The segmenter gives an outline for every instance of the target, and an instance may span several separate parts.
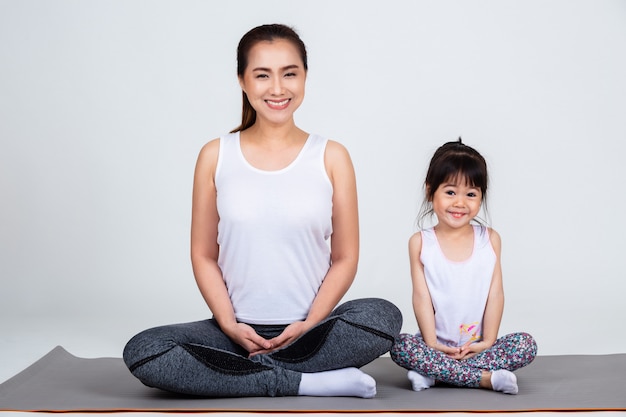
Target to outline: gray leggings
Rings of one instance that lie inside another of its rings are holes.
[[[124,360],[132,374],[146,385],[177,393],[215,397],[272,396],[288,396],[297,395],[302,372],[316,372],[349,367],[361,367],[389,351],[402,326],[402,314],[395,305],[383,299],[368,298],[346,302],[335,309],[328,317],[287,347],[269,354],[259,355],[248,358],[248,352],[232,341],[223,333],[214,319],[158,327],[146,330],[133,337],[127,344],[123,353]],[[286,325],[251,325],[262,337],[271,338],[281,333]]]

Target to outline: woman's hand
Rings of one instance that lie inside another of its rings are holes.
[[[312,327],[308,325],[306,321],[298,321],[287,326],[282,333],[268,341],[271,346],[270,348],[260,349],[254,352],[250,351],[250,357],[259,354],[266,354],[285,347],[293,342]]]
[[[229,338],[249,352],[251,356],[265,350],[272,350],[272,342],[258,335],[252,327],[244,323],[237,323],[233,326],[223,330]]]

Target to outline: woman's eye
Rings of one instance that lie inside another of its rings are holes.
[[[294,73],[287,73],[286,72],[285,77],[294,77],[297,75]]]
[[[268,75],[266,74],[259,74],[255,77],[259,79],[262,78],[268,78]]]

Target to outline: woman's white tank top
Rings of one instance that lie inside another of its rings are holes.
[[[238,321],[253,324],[285,324],[304,319],[330,266],[330,254],[329,239],[332,233],[332,185],[325,170],[324,155],[327,140],[317,135],[310,135],[295,160],[282,170],[270,171],[257,169],[248,163],[241,150],[239,132],[221,137],[215,180],[217,195],[219,256],[218,260]]]

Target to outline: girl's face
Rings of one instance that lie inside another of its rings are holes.
[[[287,40],[278,39],[270,42],[266,41],[259,42],[251,48],[248,57],[248,65],[239,81],[242,89],[246,94],[251,105],[257,111],[257,120],[261,119],[267,122],[279,125],[292,120],[293,114],[303,101],[305,88],[306,72],[297,48]]]
[[[467,226],[473,218],[477,216],[480,210],[482,201],[482,193],[479,187],[475,187],[468,185],[464,178],[454,178],[445,181],[438,187],[433,196],[431,201],[434,212],[438,220],[438,227],[443,227],[456,229]]]

